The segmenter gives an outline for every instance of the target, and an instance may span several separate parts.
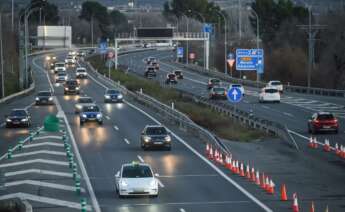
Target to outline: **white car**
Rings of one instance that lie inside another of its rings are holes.
[[[77,101],[77,103],[75,105],[75,111],[76,115],[78,112],[79,114],[82,109],[84,105],[85,106],[96,104],[95,103],[91,97],[80,97]]]
[[[240,84],[230,84],[229,89],[229,90],[233,88],[238,88],[241,92],[243,95],[244,96],[245,95],[245,91],[243,86]]]
[[[60,71],[60,73],[59,71],[55,77],[56,84],[57,83],[63,83],[67,81],[68,77],[66,71]]]
[[[116,191],[120,198],[127,196],[143,196],[158,197],[158,181],[152,171],[150,165],[143,163],[135,162],[122,165],[121,170],[116,173],[115,177]]]
[[[276,88],[278,91],[282,93],[283,91],[283,84],[279,81],[270,81],[267,83],[267,87]]]
[[[281,97],[280,99],[280,94],[279,90],[274,87],[265,87],[264,89],[263,87],[259,95],[259,101],[260,103],[269,102],[275,102],[280,103]]]
[[[65,63],[61,62],[57,62],[56,64],[55,62],[54,73],[57,73],[61,71],[66,71]]]
[[[67,56],[65,60],[65,64],[72,65],[73,65],[77,62],[76,61],[74,57],[75,56],[69,56],[71,55]]]
[[[78,67],[76,70],[76,78],[87,78],[87,74],[88,75],[85,68],[83,67]]]

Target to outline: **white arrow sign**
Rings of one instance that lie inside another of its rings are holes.
[[[237,98],[238,93],[236,89],[234,89],[232,93],[233,97],[236,102]]]

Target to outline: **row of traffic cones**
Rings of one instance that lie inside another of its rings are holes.
[[[309,148],[316,149],[318,148],[318,143],[315,137],[313,138],[314,137],[310,137],[308,145]]]
[[[293,200],[292,211],[295,212],[299,212],[299,207],[297,193],[294,193],[293,196]],[[315,212],[315,206],[313,200],[310,205],[309,211],[311,212]],[[326,205],[325,212],[329,212],[329,209],[328,205]]]
[[[331,152],[333,150],[335,151],[336,155],[343,159],[345,159],[345,146],[341,145],[338,145],[338,143],[335,144],[334,149],[331,145],[329,139],[325,139],[324,144],[320,144],[323,146],[323,151],[326,152]],[[309,148],[316,149],[318,148],[318,143],[316,139],[317,138],[314,138],[310,137],[308,145]]]
[[[345,146],[341,145],[340,146],[336,143],[335,147],[335,151],[336,155],[340,157],[341,158],[345,159]]]

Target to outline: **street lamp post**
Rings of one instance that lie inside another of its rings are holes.
[[[225,67],[224,72],[226,74],[228,73],[227,60],[227,20],[225,15],[221,12],[217,10],[215,10],[217,14],[218,14],[223,17],[224,21],[224,34],[225,32],[224,37],[224,63]],[[231,75],[232,77],[232,73],[230,73]]]
[[[188,17],[184,14],[181,15],[186,18],[187,24],[186,22],[187,30],[187,36],[186,45],[187,43],[186,48],[186,63],[188,66],[189,62],[189,43],[188,39],[189,33],[189,21]]]
[[[247,9],[252,11],[252,12],[256,17],[256,28],[257,26],[256,32],[257,36],[256,37],[256,46],[258,50],[259,48],[260,35],[259,28],[259,17],[256,11],[251,8],[253,7],[248,7]],[[260,75],[257,69],[257,82],[261,81],[260,80]]]

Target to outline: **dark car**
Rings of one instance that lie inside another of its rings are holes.
[[[94,105],[84,105],[81,110],[79,115],[80,117],[80,125],[82,125],[86,122],[91,122],[89,121],[98,122],[101,126],[103,123],[103,116],[101,111],[99,107],[98,106],[93,104]]]
[[[80,94],[80,88],[79,84],[77,80],[67,80],[65,84],[64,85],[64,92],[65,96],[67,94]]]
[[[141,135],[141,149],[142,147],[145,151],[146,150],[151,147],[162,147],[168,150],[171,150],[171,140],[172,140],[170,135],[165,127],[160,125],[153,125],[149,126],[146,126],[142,132]]]
[[[31,125],[31,117],[27,110],[23,109],[13,109],[10,114],[11,115],[6,116],[6,126],[7,128],[12,127],[30,127]]]
[[[220,86],[221,85],[221,81],[219,79],[211,78],[213,79],[209,79],[207,87],[208,89],[212,89],[213,87]]]
[[[145,77],[150,78],[156,77],[157,74],[155,68],[153,67],[147,67],[147,68],[144,74]]]
[[[87,52],[87,54],[91,54],[95,53],[95,49],[89,49]]]
[[[225,88],[223,87],[213,87],[210,92],[209,94],[209,98],[212,99],[227,99],[227,92]]]
[[[177,78],[175,74],[174,73],[171,73],[167,74],[165,83],[168,84],[177,84]]]
[[[153,62],[156,62],[158,60],[154,57],[148,57],[146,60],[147,65],[149,65]]]
[[[314,113],[311,118],[311,119],[308,120],[308,132],[314,134],[323,131],[332,131],[336,133],[338,133],[339,127],[339,123],[337,119],[332,113],[328,112],[317,112],[319,113]]]
[[[177,70],[175,71],[174,72],[175,76],[176,74],[177,79],[183,79],[184,78],[183,74],[181,70]]]
[[[151,66],[155,68],[155,70],[159,70],[160,67],[158,63],[157,62],[153,62],[152,61]]]
[[[35,99],[36,106],[37,105],[49,105],[54,104],[52,93],[49,91],[40,91],[37,95]]]
[[[110,89],[106,90],[106,91],[104,95],[104,101],[105,103],[114,102],[123,102],[123,96],[120,91],[113,89]]]

